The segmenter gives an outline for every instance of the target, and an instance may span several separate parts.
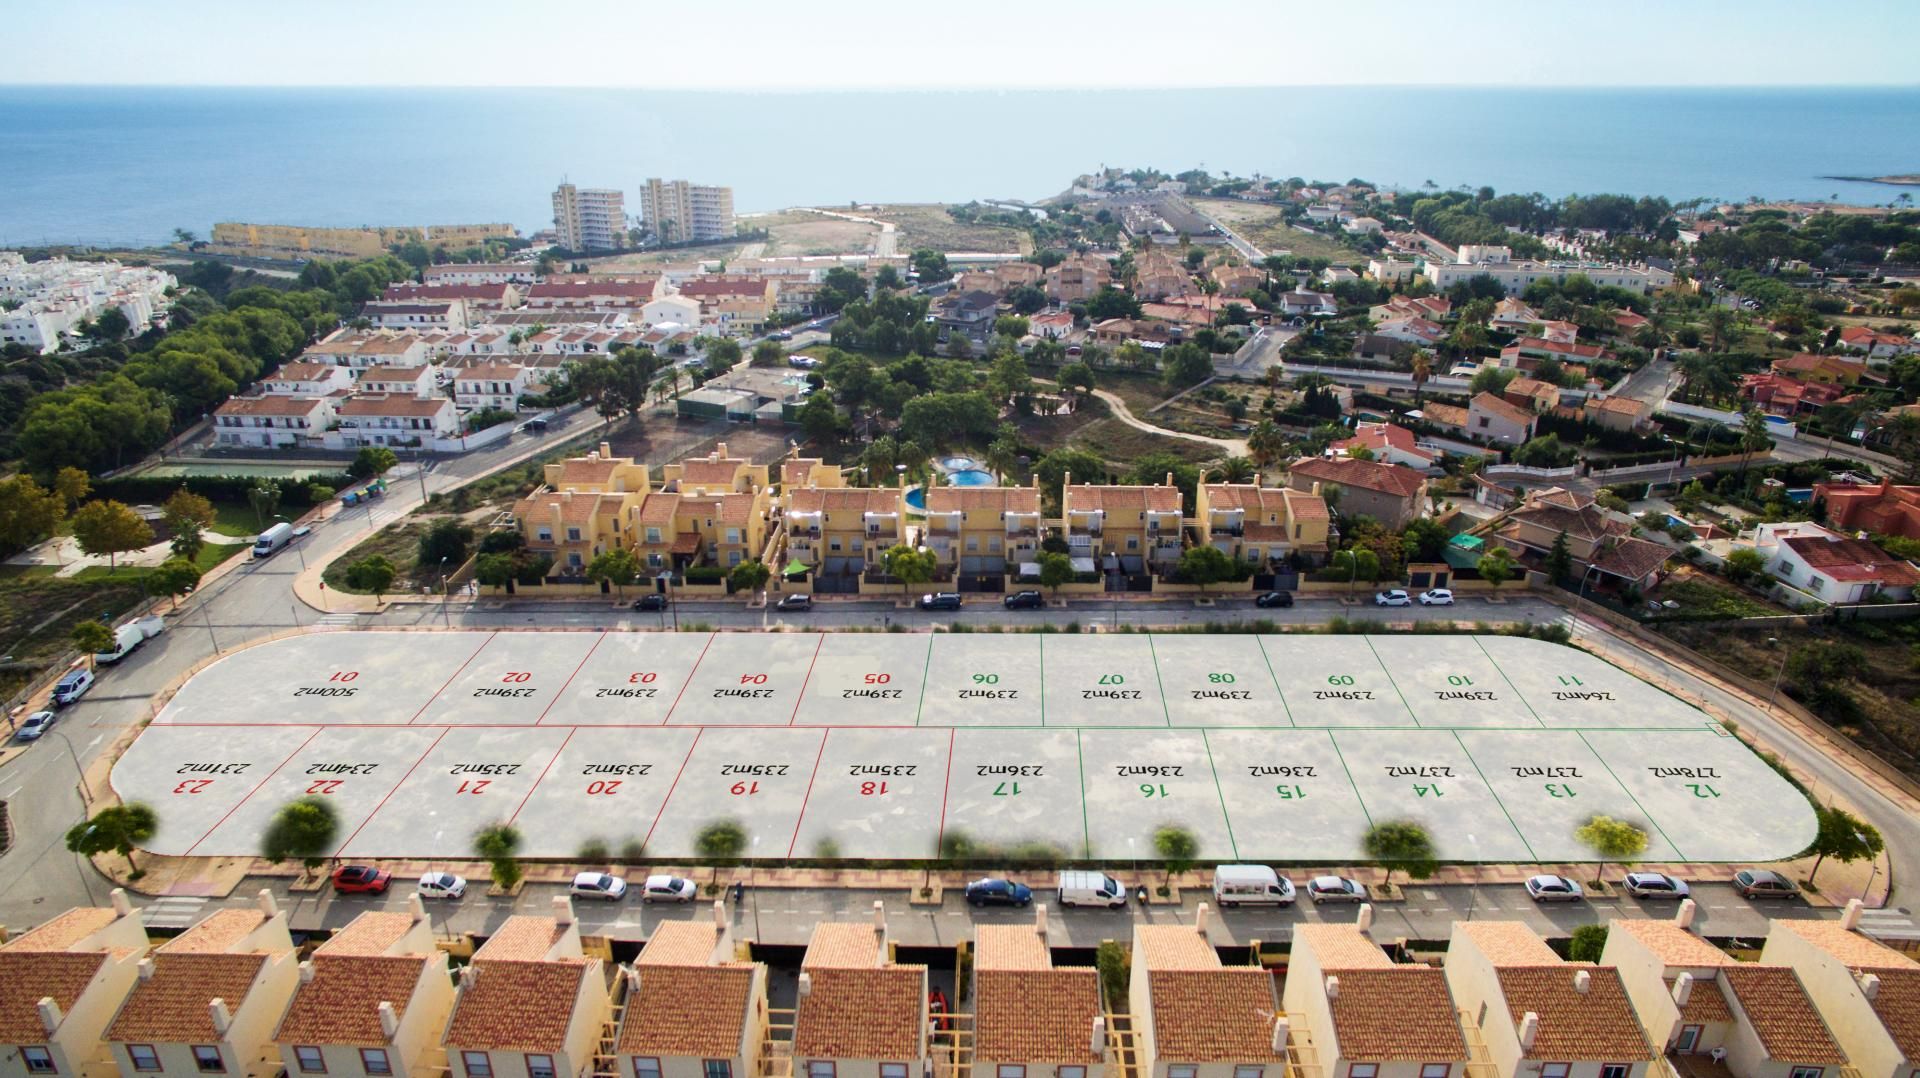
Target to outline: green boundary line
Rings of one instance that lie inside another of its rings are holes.
[[[1690,858],[1686,857],[1679,847],[1664,830],[1654,815],[1644,806],[1619,777],[1608,762],[1586,738],[1582,732],[1576,731],[1582,742],[1606,771],[1616,784],[1668,844],[1682,862],[1690,862]]]
[[[920,727],[924,709],[924,698],[929,678],[931,657],[934,644],[940,634],[930,632],[925,661],[923,668],[923,678],[916,713],[915,727]]]
[[[1406,699],[1392,674],[1378,654],[1367,634],[1358,634],[1367,645],[1374,657],[1383,674],[1395,689],[1397,697],[1401,699],[1403,706],[1413,720],[1417,728],[1424,728],[1419,718]]]
[[[1155,673],[1165,721],[1168,728],[1172,728],[1170,710],[1165,698],[1164,681],[1158,668],[1157,651],[1153,642],[1153,634],[1149,633],[1147,639],[1150,651],[1150,661]]]
[[[1224,798],[1224,792],[1222,788],[1206,731],[1202,729],[1203,746],[1206,750],[1219,801],[1230,842],[1237,860],[1240,856],[1229,813]]]
[[[1485,788],[1502,812],[1511,827],[1527,849],[1530,857],[1537,863],[1540,859],[1496,791],[1461,738],[1459,730],[1449,730],[1452,735],[1473,768]]]
[[[1044,648],[1045,634],[1035,634],[1039,647],[1040,709],[1041,727],[1045,728],[1046,699],[1045,698],[1046,688]]]
[[[1470,637],[1482,653],[1514,694],[1523,704],[1534,718],[1543,728],[1547,728],[1547,724],[1532,707],[1530,702],[1505,673],[1497,661],[1485,647],[1478,635]]]
[[[1284,690],[1279,686],[1276,673],[1272,665],[1270,656],[1265,650],[1263,637],[1255,635],[1255,644],[1268,670],[1270,679],[1282,704],[1284,711],[1291,726],[1299,728],[1291,713],[1290,705],[1286,701]]]
[[[1082,733],[1076,729],[1076,750],[1082,802],[1083,830],[1083,856],[1091,859],[1090,833],[1084,765],[1084,751]]]
[[[1335,737],[1335,731],[1330,728],[1324,731],[1341,764],[1343,771],[1347,776],[1352,789],[1367,821],[1369,830],[1375,825],[1364,796],[1354,778]]]

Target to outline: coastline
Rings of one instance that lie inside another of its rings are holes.
[[[1920,173],[1909,173],[1907,174],[1895,174],[1875,177],[1843,175],[1821,175],[1819,179],[1898,186],[1920,186]]]

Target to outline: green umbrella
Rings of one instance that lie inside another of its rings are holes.
[[[802,575],[809,571],[811,567],[804,563],[796,559],[784,568],[783,575],[792,576]]]

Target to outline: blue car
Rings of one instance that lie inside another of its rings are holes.
[[[965,898],[969,905],[976,907],[995,905],[1022,907],[1029,905],[1032,899],[1032,891],[1028,886],[1004,879],[988,878],[969,883],[965,890]]]

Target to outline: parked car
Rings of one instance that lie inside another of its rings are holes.
[[[820,361],[813,357],[802,355],[789,356],[788,362],[790,366],[800,369],[812,369],[820,366]]]
[[[781,330],[775,332],[769,336],[770,340],[783,342],[792,340],[794,335],[790,332],[785,330]]]
[[[1412,605],[1412,600],[1405,590],[1394,589],[1377,593],[1375,597],[1376,606],[1387,607],[1406,607]]]
[[[1256,597],[1255,602],[1256,607],[1265,608],[1291,608],[1294,604],[1294,597],[1291,592],[1283,591],[1268,591]]]
[[[1419,595],[1418,600],[1422,605],[1436,605],[1449,606],[1454,604],[1454,596],[1450,589],[1437,588],[1424,591]]]
[[[526,421],[519,428],[522,433],[545,433],[549,427],[549,421],[545,418],[534,418]]]
[[[1734,882],[1739,893],[1745,898],[1796,898],[1799,893],[1798,887],[1791,880],[1776,872],[1756,869],[1745,869],[1735,873]]]
[[[981,907],[992,905],[1003,905],[1024,907],[1030,904],[1032,897],[1032,890],[1025,885],[1005,879],[987,878],[972,882],[966,886],[964,893],[965,900],[970,906]]]
[[[576,875],[570,887],[570,893],[573,897],[595,899],[606,901],[617,902],[623,899],[627,890],[626,881],[619,877],[604,873],[592,872],[584,872]]]
[[[372,866],[358,865],[346,865],[335,870],[331,879],[334,890],[341,894],[365,893],[374,894],[385,894],[391,882],[391,873]]]
[[[666,875],[655,875],[645,878],[642,889],[642,903],[651,903],[657,901],[666,901],[684,903],[693,901],[697,896],[697,885],[688,879]]]
[[[1044,607],[1044,598],[1041,592],[1032,590],[1014,592],[1004,597],[1003,606],[1007,609],[1038,609]]]
[[[463,877],[449,873],[430,873],[421,877],[416,888],[416,893],[423,899],[440,899],[455,900],[463,897],[468,883]]]
[[[960,610],[962,605],[962,598],[959,593],[941,592],[924,594],[918,602],[920,610]]]
[[[1215,900],[1221,908],[1234,908],[1243,904],[1293,906],[1297,896],[1293,882],[1266,865],[1223,864],[1216,867],[1212,887]]]
[[[75,670],[62,677],[56,685],[51,694],[52,703],[57,707],[67,706],[75,702],[91,688],[95,680],[93,673],[87,670]]]
[[[1537,902],[1580,902],[1584,896],[1581,886],[1573,880],[1555,875],[1536,875],[1526,880],[1524,887],[1530,898]]]
[[[1346,902],[1357,903],[1367,901],[1367,889],[1355,880],[1336,876],[1320,876],[1309,881],[1306,888],[1308,896],[1316,905],[1328,902]]]
[[[50,710],[34,712],[21,722],[14,735],[17,741],[31,741],[39,739],[56,721],[56,713]]]
[[[1124,908],[1127,903],[1126,886],[1112,877],[1098,871],[1069,870],[1061,872],[1056,895],[1061,908],[1084,905],[1103,906],[1110,909]]]
[[[1660,898],[1683,899],[1689,897],[1690,889],[1685,882],[1664,874],[1651,872],[1630,872],[1625,875],[1623,885],[1628,894],[1636,898],[1645,899]]]
[[[660,593],[651,593],[638,597],[631,605],[631,609],[638,611],[660,611],[667,608],[667,597]]]
[[[814,602],[810,594],[793,594],[782,597],[775,605],[776,609],[782,611],[810,611]]]

